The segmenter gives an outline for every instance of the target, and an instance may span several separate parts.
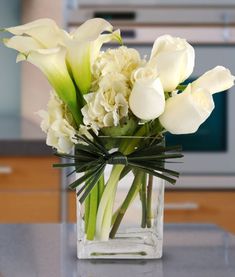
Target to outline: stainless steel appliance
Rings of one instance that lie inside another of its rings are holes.
[[[169,34],[176,36],[184,37],[194,45],[196,53],[196,64],[192,79],[196,78],[206,71],[219,64],[226,66],[235,74],[235,4],[233,0],[223,1],[223,6],[221,1],[212,0],[202,1],[172,1],[150,1],[144,2],[146,6],[141,6],[138,0],[124,1],[130,5],[120,5],[121,1],[115,2],[119,5],[92,5],[92,1],[80,1],[80,6],[76,9],[69,10],[67,14],[67,25],[69,29],[76,27],[87,19],[94,17],[102,17],[108,19],[115,27],[121,29],[125,44],[137,48],[142,55],[149,55],[152,47],[153,41],[159,36],[163,34]],[[188,139],[183,165],[177,165],[177,169],[181,171],[182,175],[178,183],[177,187],[198,188],[219,187],[235,187],[235,110],[233,106],[235,102],[235,89],[233,88],[221,96],[216,101],[217,110],[213,112],[212,121],[202,127],[197,138],[193,137]],[[197,145],[204,146],[200,148],[195,147],[195,139]],[[105,4],[112,2],[111,1],[99,1]]]

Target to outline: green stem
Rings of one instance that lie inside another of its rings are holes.
[[[141,183],[141,188],[140,192],[142,208],[142,214],[141,227],[144,228],[146,227],[146,205],[147,207],[146,200],[146,173],[144,173],[143,176]]]
[[[112,217],[112,224],[110,225],[113,225],[116,220],[117,217],[120,211],[122,204],[115,212]],[[137,196],[139,191],[136,189],[135,193],[133,195],[131,201],[130,199],[130,204],[134,201]]]
[[[102,197],[103,192],[105,187],[104,175],[103,173],[99,180],[98,185],[99,190],[98,188],[99,199],[98,203],[99,203]]]
[[[98,189],[98,185],[99,184],[95,185],[90,194],[89,209],[89,215],[87,227],[87,240],[93,240],[95,235],[96,227],[96,219],[98,203],[98,199],[99,193]]]
[[[109,239],[109,234],[111,226],[113,209],[114,201],[118,183],[121,173],[125,166],[123,165],[114,165],[108,181],[105,187],[99,206],[97,214],[96,231],[96,235],[97,239],[105,241]],[[140,140],[139,138],[130,142],[129,140],[125,140],[122,144],[119,149],[123,154],[127,154],[131,153],[138,144]],[[145,134],[145,128],[141,127],[135,134],[137,136],[141,136]]]
[[[85,212],[84,216],[85,226],[85,233],[87,233],[87,229],[89,218],[90,202],[90,193],[85,200]]]
[[[122,205],[119,210],[118,214],[114,223],[111,231],[109,236],[111,237],[109,238],[114,238],[117,231],[124,216],[127,209],[132,201],[134,196],[136,195],[136,190],[137,192],[140,188],[141,181],[143,177],[143,172],[140,171],[136,173],[133,183]]]
[[[96,229],[96,235],[99,240],[108,240],[111,223],[112,217],[112,208],[119,178],[122,171],[124,167],[123,165],[116,165],[115,167],[114,165],[108,181],[106,185],[100,202],[99,205],[97,216]]]
[[[184,89],[188,86],[186,85],[178,85],[176,89],[179,90],[184,91],[182,90],[186,90]]]
[[[112,217],[111,225],[112,227],[115,222],[120,211],[121,207],[121,205],[114,213],[112,216]]]
[[[153,182],[153,175],[149,175],[147,189],[147,214],[146,218],[147,222],[147,228],[151,228],[152,224],[152,198]]]

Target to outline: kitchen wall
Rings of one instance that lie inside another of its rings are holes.
[[[33,122],[40,123],[40,118],[35,115],[35,111],[46,108],[47,103],[49,95],[50,87],[47,81],[40,71],[34,66],[28,63],[23,63],[22,66],[22,116],[28,119]],[[48,17],[56,21],[59,26],[63,26],[63,21],[64,1],[60,0],[39,0],[22,0],[22,22],[26,23],[39,18],[43,18]],[[37,101],[34,100],[37,99]]]
[[[14,50],[8,49],[1,44],[0,45],[0,64],[1,62],[0,71],[0,115],[20,115],[20,98],[21,100],[20,91],[20,64],[16,65],[15,62],[16,54]],[[21,0],[0,0],[0,28],[18,25],[20,22]],[[0,37],[2,37],[1,33]]]

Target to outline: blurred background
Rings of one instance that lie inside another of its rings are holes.
[[[52,150],[45,145],[45,137],[39,126],[40,121],[35,112],[46,107],[50,88],[46,80],[38,70],[29,64],[15,64],[16,52],[0,45],[0,223],[65,222],[75,222],[75,196],[73,192],[68,192],[66,188],[67,181],[66,173],[52,168],[52,164],[58,161],[52,154]],[[235,75],[235,0],[147,0],[143,1],[137,0],[31,0],[0,0],[0,27],[6,27],[13,26],[31,21],[42,17],[49,17],[55,20],[58,25],[68,30],[72,30],[88,19],[95,17],[102,17],[110,21],[117,28],[121,29],[125,45],[136,48],[140,51],[141,55],[149,55],[154,41],[157,37],[163,34],[169,34],[185,38],[195,47],[196,55],[196,63],[194,72],[188,81],[192,81],[205,72],[217,65],[223,65],[231,70]],[[233,220],[235,211],[235,111],[233,105],[235,101],[235,88],[230,90],[214,96],[216,108],[208,121],[201,126],[198,134],[187,136],[166,137],[169,144],[182,144],[185,153],[184,164],[177,165],[177,169],[183,173],[175,187],[166,186],[165,222],[196,222],[215,223],[225,229],[235,233],[235,221]]]

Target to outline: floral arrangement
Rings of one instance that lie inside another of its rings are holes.
[[[228,69],[218,66],[210,70],[188,85],[181,84],[193,73],[195,55],[193,47],[184,39],[167,35],[156,38],[149,58],[143,57],[134,49],[123,45],[120,30],[113,31],[112,25],[104,19],[96,18],[87,21],[78,28],[70,33],[61,29],[51,19],[40,19],[24,25],[3,29],[14,36],[3,40],[5,45],[18,51],[17,62],[26,60],[39,68],[47,78],[52,87],[47,109],[37,112],[42,119],[41,128],[47,135],[46,143],[56,149],[59,156],[68,158],[69,163],[54,165],[61,167],[75,167],[72,173],[76,172],[82,175],[69,186],[76,190],[81,203],[85,202],[85,220],[87,240],[99,239],[104,240],[114,237],[125,213],[133,199],[140,191],[143,208],[142,228],[151,228],[151,185],[152,175],[173,183],[179,174],[165,167],[167,159],[173,159],[182,157],[179,146],[164,146],[164,134],[168,132],[175,134],[187,134],[196,132],[201,124],[209,117],[214,108],[213,94],[226,90],[234,85],[234,78]],[[135,178],[120,209],[113,213],[113,207],[118,181],[129,172],[133,172]],[[102,44],[110,42],[119,43],[117,47],[101,51]],[[104,170],[107,164],[114,165],[107,181],[104,180]],[[148,175],[148,192],[146,196],[146,175]]]

